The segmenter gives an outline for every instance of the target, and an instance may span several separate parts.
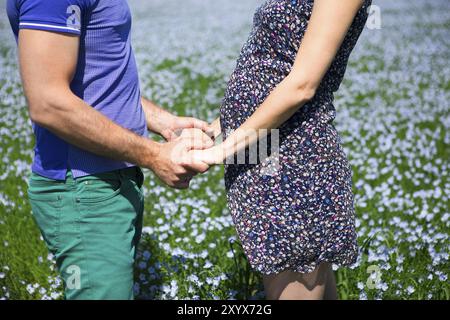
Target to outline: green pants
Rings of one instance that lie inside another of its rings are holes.
[[[73,179],[70,169],[64,182],[48,179],[33,173],[29,180],[28,194],[34,218],[50,251],[55,257],[58,268],[64,281],[66,299],[133,299],[133,269],[136,247],[141,237],[143,209],[143,196],[142,192],[143,174],[139,167],[130,168]]]

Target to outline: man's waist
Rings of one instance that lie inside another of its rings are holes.
[[[106,156],[100,156],[70,144],[46,129],[35,124],[34,131],[36,137],[35,154],[32,167],[32,171],[47,178],[58,180],[64,180],[68,167],[72,170],[75,178],[95,174],[100,172],[111,171],[129,167],[134,165],[123,161],[115,160]],[[149,135],[148,134],[145,123],[144,123],[136,129],[129,129],[138,134],[145,137]]]

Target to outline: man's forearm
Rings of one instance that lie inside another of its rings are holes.
[[[130,162],[148,168],[151,164],[151,160],[159,153],[159,144],[149,139],[144,138],[118,125],[74,95],[70,92],[66,92],[61,94],[53,95],[51,102],[46,103],[41,112],[42,116],[35,116],[35,121],[40,125],[46,128],[69,143],[98,155],[118,160]]]
[[[157,134],[161,134],[164,129],[168,126],[168,123],[172,121],[174,117],[172,114],[158,106],[146,98],[142,97],[141,100],[142,107],[144,111],[146,118],[147,126],[149,130]]]

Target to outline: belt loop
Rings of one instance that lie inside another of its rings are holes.
[[[70,167],[68,167],[66,172],[65,183],[67,185],[72,185],[76,184],[76,180],[73,175],[73,172]]]
[[[142,188],[145,178],[142,170],[139,166],[134,167],[136,168],[136,178],[138,182],[139,186],[139,188]]]
[[[123,169],[119,169],[117,172],[119,177],[119,180],[123,182],[124,180],[124,174]]]

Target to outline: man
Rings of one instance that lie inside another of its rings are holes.
[[[176,132],[190,127],[208,131],[207,123],[192,118],[176,117],[140,96],[137,69],[130,41],[131,16],[126,0],[97,1],[93,0],[7,0],[7,12],[18,46],[21,75],[36,138],[35,154],[28,193],[34,217],[51,252],[55,254],[58,267],[65,282],[65,295],[67,299],[132,299],[134,253],[140,236],[143,208],[142,184],[143,176],[139,166],[151,169],[162,181],[174,188],[187,188],[193,175],[209,169],[205,163],[189,161],[188,150],[211,147],[212,141],[203,131],[201,138],[192,139],[188,132],[178,136]],[[160,144],[147,138],[147,128],[163,136],[169,142]]]

